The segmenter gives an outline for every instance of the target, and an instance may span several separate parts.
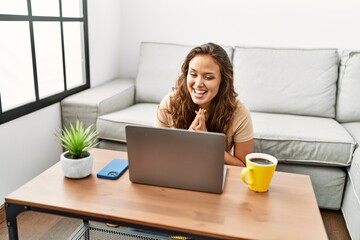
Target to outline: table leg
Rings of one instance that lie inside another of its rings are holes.
[[[29,209],[27,206],[14,204],[5,203],[6,219],[6,223],[8,227],[8,231],[9,237],[10,240],[17,240],[19,239],[18,235],[17,222],[17,216],[22,212],[29,210]]]

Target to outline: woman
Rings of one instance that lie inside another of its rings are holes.
[[[244,104],[237,99],[237,94],[234,89],[233,80],[233,68],[227,54],[223,48],[213,43],[208,43],[192,49],[187,56],[181,68],[182,72],[177,81],[175,89],[170,93],[164,97],[159,106],[155,125],[158,127],[176,128],[187,129],[191,131],[207,131],[224,133],[226,136],[225,164],[245,166],[245,156],[249,153],[253,152],[253,130],[252,123],[249,111]]]

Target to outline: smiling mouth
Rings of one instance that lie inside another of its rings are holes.
[[[197,95],[204,95],[207,91],[206,90],[194,89],[194,93]]]

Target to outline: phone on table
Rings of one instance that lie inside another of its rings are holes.
[[[121,159],[115,158],[117,159],[112,159],[104,168],[97,173],[97,177],[99,178],[103,178],[110,179],[114,180],[118,178],[125,172],[128,167],[128,161],[123,159]]]

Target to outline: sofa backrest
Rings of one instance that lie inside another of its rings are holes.
[[[360,121],[360,57],[360,52],[345,50],[341,56],[339,76],[338,87],[336,113],[336,118],[338,121],[343,123],[348,122]]]
[[[136,80],[136,95],[135,100],[138,102],[159,103],[166,94],[170,92],[175,85],[177,79],[181,72],[181,67],[187,55],[194,46],[164,43],[142,42],[141,44],[137,75]],[[233,48],[224,46],[224,48],[228,54],[229,58],[232,59]]]
[[[259,112],[265,112],[314,116],[335,118],[336,86],[338,75],[339,56],[336,49],[301,49],[246,47],[236,46],[234,52],[233,60],[234,70],[234,83],[240,99],[249,107],[250,111]]]

